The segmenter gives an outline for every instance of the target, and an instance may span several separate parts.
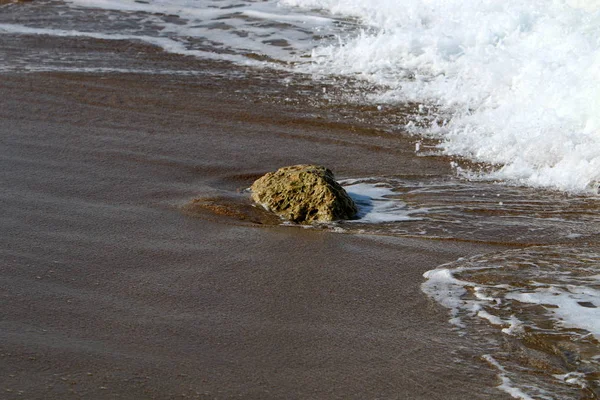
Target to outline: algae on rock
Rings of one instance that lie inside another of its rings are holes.
[[[299,223],[308,222],[325,222],[342,219],[350,219],[356,215],[358,209],[346,192],[335,180],[333,173],[328,169],[322,166],[312,165],[296,165],[282,168],[273,173],[268,173],[254,182],[251,188],[253,200],[269,210],[288,220]]]

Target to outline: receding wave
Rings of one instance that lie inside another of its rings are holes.
[[[318,45],[312,52],[312,71],[355,76],[386,88],[371,94],[371,101],[383,103],[413,101],[430,105],[434,123],[421,127],[410,123],[407,127],[417,133],[441,138],[444,152],[499,166],[493,173],[481,174],[481,178],[503,179],[530,186],[551,188],[571,192],[597,192],[600,175],[600,44],[600,3],[594,0],[473,2],[437,0],[425,2],[417,0],[405,1],[400,7],[395,0],[281,0],[285,4],[311,9],[321,9],[339,16],[352,16],[362,22],[364,29],[340,38],[339,43]]]
[[[166,0],[147,2],[103,0],[69,0],[64,2],[51,2],[55,15],[51,18],[35,18],[36,4],[27,7],[32,16],[26,26],[1,21],[0,33],[88,37],[96,39],[142,41],[174,54],[227,61],[248,65],[274,67],[322,76],[343,76],[365,81],[371,84],[359,93],[350,90],[350,95],[375,104],[412,102],[422,105],[421,112],[400,128],[418,134],[439,139],[444,153],[496,166],[487,172],[466,171],[470,179],[493,179],[575,193],[597,193],[600,183],[600,38],[600,4],[594,0],[568,0],[549,2],[541,0],[467,3],[456,0],[406,1],[400,6],[393,0],[272,0],[261,2]]]
[[[450,310],[451,322],[474,338],[489,362],[497,368],[509,387],[516,387],[532,398],[597,398],[600,392],[600,247],[587,245],[577,246],[558,245],[535,247],[479,256],[444,265],[425,274],[427,280],[423,285],[424,291]]]

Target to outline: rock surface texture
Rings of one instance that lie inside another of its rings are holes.
[[[325,222],[342,219],[349,219],[355,216],[357,212],[356,205],[346,192],[335,180],[333,173],[328,169],[322,166],[312,165],[297,165],[282,168],[273,173],[268,173],[254,182],[251,187],[253,200],[269,210],[284,218],[297,223],[318,222]]]

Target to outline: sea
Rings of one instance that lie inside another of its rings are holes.
[[[77,46],[44,53],[35,50],[35,39],[49,36],[77,40],[140,44],[164,53],[231,65],[230,72],[251,70],[283,87],[309,81],[313,90],[304,95],[318,100],[315,104],[343,104],[355,111],[345,117],[350,121],[367,122],[392,135],[410,137],[415,156],[447,160],[449,176],[382,176],[352,177],[341,181],[360,207],[359,218],[332,226],[334,232],[419,237],[430,240],[467,241],[507,244],[514,248],[434,266],[423,277],[422,292],[448,310],[448,322],[458,334],[473,338],[472,353],[498,373],[498,390],[520,399],[597,399],[600,395],[600,161],[600,0],[403,0],[38,0],[30,2],[4,1],[0,3],[0,35],[11,35],[19,51],[3,48],[0,58],[0,74],[47,72],[167,74],[187,76],[211,73],[180,62],[158,63],[123,61],[118,54],[77,50]],[[277,101],[299,101],[285,96]]]

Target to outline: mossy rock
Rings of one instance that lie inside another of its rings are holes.
[[[273,173],[268,173],[254,182],[251,188],[253,200],[267,209],[286,219],[297,223],[326,222],[343,219],[352,219],[358,211],[356,205],[346,192],[335,180],[333,173],[328,169],[322,166],[312,165],[296,165],[282,168]]]

